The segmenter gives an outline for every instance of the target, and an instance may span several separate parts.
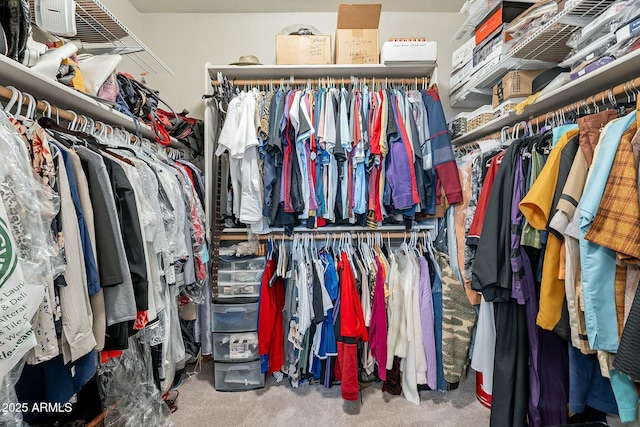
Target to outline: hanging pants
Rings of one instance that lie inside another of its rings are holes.
[[[516,303],[512,298],[509,302],[494,303],[494,307],[496,330],[496,338],[492,403],[490,421],[491,427],[528,427],[527,421],[529,384],[528,341],[525,307]]]
[[[346,400],[358,400],[359,385],[358,378],[357,345],[355,344],[349,344],[342,342],[338,342],[338,361],[339,369],[336,369],[336,377],[341,380],[341,384],[342,398]]]

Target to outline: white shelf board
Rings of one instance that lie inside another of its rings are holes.
[[[452,140],[452,144],[462,144],[473,141],[500,130],[503,126],[512,125],[519,121],[528,119],[565,106],[588,97],[596,93],[601,92],[630,80],[639,76],[640,70],[640,50],[635,51],[612,62],[601,68],[540,97],[532,104],[525,109],[523,114],[518,116],[513,112],[509,115],[498,118],[474,130]]]
[[[20,91],[31,94],[38,100],[44,100],[61,109],[72,110],[77,114],[86,116],[113,126],[124,128],[135,134],[135,126],[132,118],[104,104],[97,101],[82,93],[53,80],[48,79],[38,74],[31,69],[0,54],[0,86],[13,86]],[[155,142],[155,135],[152,129],[143,123],[139,123],[142,135]],[[173,138],[171,146],[177,148],[185,148],[185,146]]]
[[[422,77],[430,76],[436,67],[436,63],[430,64],[419,64],[386,65],[378,64],[352,64],[306,65],[264,65],[246,66],[216,65],[206,64],[211,79],[217,79],[217,73],[220,72],[230,80],[237,79],[247,80],[256,79],[287,79],[293,76],[297,79],[330,77],[337,78],[357,77],[376,78],[399,78]]]

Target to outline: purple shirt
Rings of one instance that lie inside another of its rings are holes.
[[[529,347],[530,361],[529,374],[530,378],[529,383],[529,421],[531,427],[542,427],[542,421],[539,408],[540,400],[539,334],[536,322],[538,311],[538,304],[533,273],[530,261],[526,252],[520,248],[521,235],[523,222],[523,215],[519,208],[519,204],[523,197],[524,189],[524,181],[522,161],[522,157],[518,156],[515,162],[514,183],[511,213],[511,263],[513,275],[512,280],[512,297],[525,306]]]
[[[419,257],[420,268],[419,291],[419,302],[420,314],[422,325],[422,340],[427,362],[427,385],[433,390],[437,390],[437,375],[436,352],[435,333],[434,310],[431,287],[429,268],[428,263],[424,257]]]

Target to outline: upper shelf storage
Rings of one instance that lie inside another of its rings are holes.
[[[100,54],[106,53],[127,55],[140,69],[150,73],[161,73],[166,72],[173,75],[172,70],[128,28],[103,4],[98,0],[76,0],[76,17],[77,35],[71,39],[81,42],[81,52],[87,53]],[[31,10],[34,17],[34,0],[30,0]]]
[[[468,83],[451,94],[451,107],[475,107],[490,102],[490,90],[508,70],[521,69],[535,69],[554,65],[563,60],[567,50],[566,43],[572,34],[591,20],[601,14],[612,4],[614,0],[567,0],[563,10],[559,11],[554,17],[527,36],[503,52],[501,58],[493,64],[489,64],[472,76]]]
[[[218,71],[231,80],[236,79],[240,80],[263,79],[286,79],[290,78],[303,79],[328,77],[335,78],[347,78],[351,76],[369,78],[407,78],[431,76],[436,67],[435,63],[430,65],[420,64],[413,65],[405,64],[396,66],[376,64],[372,65],[364,64],[345,65],[341,64],[321,65],[267,65],[245,66],[217,65],[206,64],[206,69],[211,79],[216,80]]]
[[[454,35],[451,40],[459,40],[465,38],[473,34],[476,28],[488,15],[492,11],[503,1],[500,0],[467,0],[460,11],[460,13],[468,13],[467,19]],[[537,0],[520,0],[519,3],[529,3],[533,4]]]
[[[452,142],[456,145],[474,141],[498,131],[504,126],[510,126],[518,120],[525,120],[565,106],[590,96],[595,93],[607,90],[637,77],[640,69],[640,50],[636,50],[608,64],[597,70],[571,82],[555,90],[540,96],[534,103],[526,107],[522,115],[518,116],[514,112],[500,117],[461,136],[456,138]],[[639,88],[629,88],[629,96]],[[602,99],[593,99],[592,102],[602,103]]]
[[[97,121],[123,128],[135,134],[136,128],[132,118],[82,93],[53,80],[42,77],[29,68],[10,59],[4,55],[0,55],[0,86],[13,86],[22,92],[30,93],[38,100],[46,100],[58,108],[71,110],[80,115],[85,115]],[[152,129],[143,123],[138,123],[139,127],[143,136],[153,141],[155,140],[155,135]],[[172,139],[171,146],[179,149],[185,146],[176,140]]]

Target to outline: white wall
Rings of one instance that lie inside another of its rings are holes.
[[[136,34],[140,36],[141,28],[141,15],[129,0],[101,0],[108,10],[112,12],[117,18]]]
[[[154,74],[147,77],[148,85],[160,91],[161,96],[176,110],[188,109],[195,117],[202,117],[203,111],[201,97],[205,92],[204,64],[208,62],[215,64],[226,64],[236,61],[240,55],[257,55],[262,64],[275,64],[275,36],[285,26],[296,24],[314,25],[321,33],[335,35],[337,13],[288,13],[246,14],[140,14],[141,24],[141,38],[174,72],[174,76],[167,74]],[[461,44],[451,42],[452,36],[465,19],[463,15],[448,13],[416,13],[382,12],[380,26],[380,42],[392,37],[414,37],[423,36],[430,40],[438,42],[438,62],[439,88],[448,118],[452,115],[448,102],[449,78],[451,67],[451,52]]]
[[[101,0],[108,10],[112,12],[120,21],[136,35],[140,38],[142,33],[141,18],[142,14],[133,6],[129,0]],[[125,56],[124,55],[122,63],[118,66],[118,71],[126,71],[136,76],[143,71],[135,62]]]

